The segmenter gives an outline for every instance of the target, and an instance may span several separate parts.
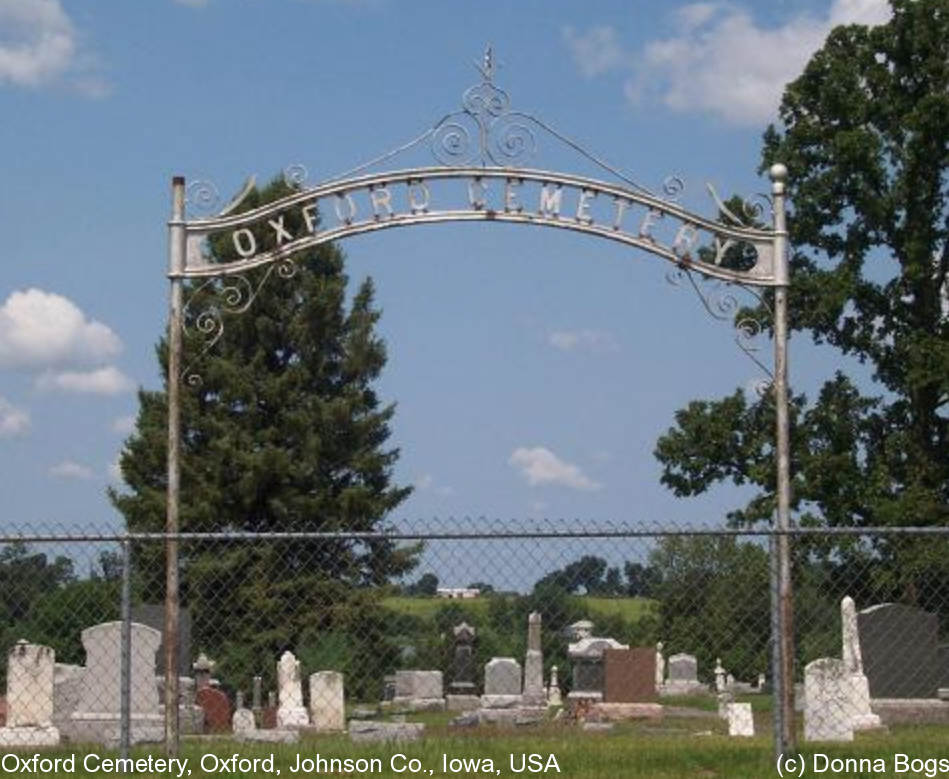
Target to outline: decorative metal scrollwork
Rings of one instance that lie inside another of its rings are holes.
[[[449,114],[433,128],[430,137],[431,152],[438,161],[447,165],[466,165],[478,163],[485,165],[511,166],[530,158],[536,150],[537,144],[533,126],[540,123],[525,113],[510,111],[510,96],[493,83],[495,67],[492,48],[488,46],[482,63],[478,68],[482,76],[482,82],[467,89],[462,97],[462,111]]]
[[[217,188],[212,182],[205,180],[195,180],[189,184],[186,190],[185,199],[186,204],[194,211],[201,214],[209,214],[213,213],[220,203],[220,195]]]
[[[754,297],[761,306],[773,316],[772,310],[766,299],[757,291],[749,287],[701,277],[704,286],[697,284],[691,269],[681,265],[675,267],[666,274],[667,281],[674,286],[682,286],[683,282],[687,281],[709,315],[719,321],[732,321],[735,345],[769,378],[764,386],[769,386],[774,377],[771,369],[756,356],[761,349],[759,339],[766,327],[756,318],[747,315],[735,321],[735,315],[740,311],[740,302],[735,292],[736,288],[740,288]],[[763,394],[761,390],[755,388],[759,395]]]
[[[256,284],[245,275],[237,274],[219,278],[211,278],[194,289],[183,309],[183,330],[187,335],[189,315],[193,302],[203,295],[211,296],[212,301],[192,317],[192,329],[203,337],[203,343],[196,357],[181,371],[181,379],[191,387],[200,387],[204,379],[194,368],[225,334],[225,317],[243,314],[251,307],[272,274],[276,273],[279,278],[290,279],[297,273],[297,266],[292,258],[285,258],[268,266]]]
[[[308,176],[308,169],[303,165],[298,163],[287,166],[284,170],[283,175],[284,181],[288,186],[296,188],[305,186]]]

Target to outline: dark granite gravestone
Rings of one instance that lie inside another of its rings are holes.
[[[475,629],[463,622],[453,629],[455,643],[451,674],[452,680],[449,687],[450,693],[454,695],[470,695],[476,693],[474,643],[476,633]]]
[[[225,693],[212,687],[204,687],[196,691],[195,698],[196,703],[204,712],[204,732],[209,733],[231,733],[233,712],[230,701]]]
[[[164,675],[164,622],[165,608],[163,604],[143,604],[131,607],[131,620],[148,626],[159,631],[162,635],[162,641],[156,654],[155,670],[156,674]],[[180,676],[190,676],[192,671],[191,648],[191,620],[189,608],[181,608],[179,612],[178,671]]]
[[[603,654],[604,686],[604,701],[608,703],[627,703],[655,701],[657,697],[656,682],[656,649],[650,648],[606,649]]]
[[[889,603],[870,607],[858,613],[858,629],[864,672],[868,680],[871,698],[936,698],[939,683],[939,673],[937,649],[938,619],[936,615],[904,604]]]
[[[602,657],[597,658],[579,658],[572,661],[572,694],[578,695],[584,693],[602,694],[604,682],[604,674]]]

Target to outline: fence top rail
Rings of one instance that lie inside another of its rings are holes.
[[[949,536],[949,524],[945,526],[794,527],[783,530],[771,528],[671,527],[670,526],[639,527],[537,528],[464,530],[408,530],[390,529],[366,532],[346,531],[251,532],[247,531],[203,532],[152,532],[16,533],[0,532],[0,543],[112,542],[199,541],[215,542],[238,541],[284,541],[351,540],[362,541],[385,540],[488,540],[644,538],[714,536],[722,537],[821,536]]]

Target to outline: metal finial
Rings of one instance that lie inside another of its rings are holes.
[[[489,43],[485,49],[483,57],[482,64],[476,66],[483,78],[487,82],[492,82],[495,68],[493,52],[493,47]]]

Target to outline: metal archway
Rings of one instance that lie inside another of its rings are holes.
[[[787,313],[788,271],[784,164],[771,166],[771,229],[751,227],[727,208],[709,186],[720,219],[710,219],[682,208],[675,199],[682,182],[674,178],[661,196],[651,192],[532,115],[511,110],[508,95],[493,83],[494,65],[490,47],[479,69],[483,80],[464,93],[462,110],[447,115],[417,138],[339,177],[306,188],[303,168],[288,169],[288,179],[297,190],[280,200],[252,210],[237,212],[254,183],[252,178],[233,201],[213,217],[186,219],[186,181],[177,175],[172,181],[172,214],[169,223],[169,328],[167,512],[166,516],[165,719],[166,750],[174,756],[178,749],[178,681],[177,677],[180,389],[187,372],[181,364],[184,321],[183,281],[229,278],[230,306],[204,312],[209,350],[223,332],[223,313],[245,311],[272,272],[292,276],[294,255],[305,249],[353,235],[397,227],[445,222],[491,221],[567,229],[635,247],[670,263],[694,285],[693,274],[750,290],[773,289],[774,370],[754,361],[770,374],[776,409],[775,461],[777,493],[773,543],[772,652],[776,710],[775,751],[781,755],[794,748],[792,619],[789,553],[790,469],[788,420]],[[613,181],[518,166],[536,147],[535,129],[548,133],[617,179]],[[441,165],[369,173],[365,172],[405,151],[427,145]],[[239,259],[228,263],[211,263],[204,248],[208,238],[226,235]],[[728,250],[740,245],[747,246],[754,260],[738,269],[722,264]],[[200,203],[212,191],[201,181],[191,189]],[[242,274],[264,267],[264,278],[255,285]],[[335,222],[324,227],[315,216],[321,212],[335,216]],[[286,219],[292,213],[303,229],[291,230]],[[260,247],[253,227],[270,236]],[[701,302],[715,315],[704,295]]]

